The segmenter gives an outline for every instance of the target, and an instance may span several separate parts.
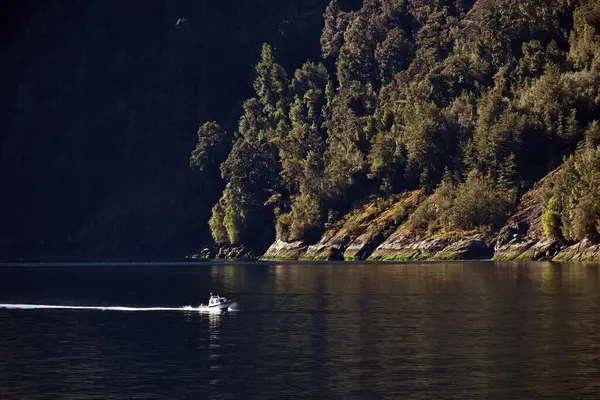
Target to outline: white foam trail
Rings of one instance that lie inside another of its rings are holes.
[[[134,312],[139,311],[182,311],[202,312],[206,311],[193,306],[175,307],[134,307],[112,306],[78,306],[56,305],[34,304],[0,304],[0,309],[23,309],[27,310],[34,309],[61,309],[84,310],[118,311]]]

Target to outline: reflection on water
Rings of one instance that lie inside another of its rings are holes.
[[[245,292],[249,285],[259,288],[261,297],[255,301],[257,310],[277,309],[279,314],[263,317],[272,326],[284,326],[297,334],[278,335],[279,347],[259,338],[257,345],[263,353],[272,353],[274,347],[305,356],[295,359],[295,366],[317,362],[336,372],[320,378],[321,390],[330,391],[343,398],[376,397],[382,393],[395,393],[411,388],[433,395],[443,387],[460,396],[470,396],[476,393],[494,393],[515,396],[536,396],[544,392],[552,397],[553,392],[576,393],[583,397],[600,394],[599,379],[600,342],[597,333],[600,327],[600,277],[598,264],[532,263],[471,263],[313,265],[273,265],[266,268],[270,273],[256,281],[247,275],[242,279],[227,267],[213,267],[212,275],[220,280],[227,292]],[[302,386],[301,374],[296,373],[288,378]]]
[[[202,314],[191,312],[126,313],[77,310],[0,310],[0,399],[64,397],[69,398],[120,397],[163,398],[335,398],[339,399],[388,398],[600,398],[600,279],[598,264],[457,262],[447,263],[365,264],[239,264],[190,267],[106,269],[30,269],[0,268],[0,303],[107,304],[130,306],[178,306],[205,301],[209,292],[218,292],[237,301],[243,311],[224,314]]]

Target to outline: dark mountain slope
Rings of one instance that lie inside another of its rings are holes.
[[[252,69],[263,42],[274,43],[282,63],[291,67],[319,54],[319,38],[326,1],[205,1],[136,0],[46,1],[3,1],[2,81],[1,159],[0,168],[0,237],[3,258],[28,257],[85,258],[168,257],[185,255],[206,238],[208,213],[222,188],[219,176],[200,176],[188,167],[188,156],[197,139],[194,133],[203,119],[214,118],[227,127],[235,125],[240,101],[251,94]]]

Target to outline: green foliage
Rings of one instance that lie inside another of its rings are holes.
[[[207,169],[217,169],[227,155],[228,148],[228,136],[221,128],[218,123],[212,121],[204,123],[198,130],[198,143],[196,147],[192,152],[190,158],[190,167],[198,169],[203,172],[207,172]]]
[[[570,37],[570,44],[569,59],[574,63],[576,68],[581,69],[598,69],[600,65],[600,4],[596,1],[587,0],[589,1],[582,1],[580,5],[573,14],[573,19],[574,25]]]
[[[292,221],[289,230],[290,231],[289,240],[299,240],[318,241],[318,236],[322,231],[322,219],[323,217],[318,197],[312,194],[301,194],[293,199],[291,215]]]
[[[427,201],[423,202],[409,218],[408,227],[412,232],[433,234],[442,231],[446,232],[479,230],[487,232],[498,229],[503,225],[516,203],[516,190],[508,189],[497,183],[488,175],[482,175],[479,171],[473,170],[469,174],[465,182],[458,184],[446,179],[438,186],[433,196]]]
[[[343,43],[343,37],[349,21],[351,14],[343,12],[340,7],[338,0],[332,0],[325,11],[324,18],[324,28],[321,37],[322,53],[324,59],[333,58],[337,58],[341,47]]]
[[[408,39],[406,32],[400,28],[396,27],[389,31],[385,40],[377,44],[375,51],[375,58],[379,71],[380,80],[385,83],[391,81],[397,72],[407,67],[410,63],[414,50],[414,46]]]
[[[502,227],[516,203],[516,190],[507,188],[497,184],[490,176],[483,175],[478,171],[471,171],[465,182],[458,186],[455,200],[440,212],[440,218],[444,227],[447,231],[456,229],[461,230],[485,229],[496,230]]]
[[[483,172],[491,174],[494,178],[500,178],[507,169],[515,168],[515,154],[521,159],[523,153],[528,150],[522,146],[526,136],[534,134],[537,129],[536,121],[531,119],[528,115],[515,107],[495,89],[481,96],[477,105],[478,117],[470,146],[466,151],[470,151],[468,161],[471,167]]]
[[[376,43],[369,28],[369,22],[364,13],[358,13],[351,21],[344,34],[344,44],[340,49],[337,65],[337,76],[341,86],[347,85],[352,81],[367,82],[371,80],[375,71],[374,48]]]
[[[518,106],[523,109],[528,109],[544,130],[547,137],[553,140],[557,139],[566,144],[571,145],[582,139],[580,126],[588,122],[590,117],[599,110],[600,100],[600,74],[590,71],[558,73],[552,70],[532,82],[531,86],[525,88],[521,91]]]
[[[235,244],[248,244],[258,242],[263,238],[253,232],[254,223],[263,223],[272,219],[272,210],[264,205],[270,197],[270,188],[278,183],[278,178],[276,172],[276,162],[270,150],[268,143],[264,137],[253,140],[247,140],[241,136],[234,145],[228,158],[222,165],[223,177],[229,182],[223,196],[225,206],[224,225],[227,231],[230,243]]]
[[[336,0],[327,7],[321,41],[324,64],[308,61],[295,71],[290,83],[284,70],[275,62],[271,47],[264,44],[254,84],[256,96],[245,102],[232,149],[221,170],[228,184],[223,197],[223,222],[229,241],[244,242],[255,226],[274,225],[278,239],[313,241],[340,216],[372,196],[394,195],[419,188],[434,195],[421,203],[409,217],[405,228],[417,234],[475,230],[488,232],[500,228],[515,205],[517,196],[552,168],[585,137],[587,151],[600,143],[600,133],[596,119],[600,106],[600,73],[597,67],[597,6],[584,1],[573,11],[565,1],[442,1],[364,0],[360,9],[346,12]],[[593,237],[597,204],[582,189],[568,202],[564,194],[554,193],[555,200],[544,211],[544,229],[550,237]],[[224,238],[218,222],[220,209],[215,209],[214,236]],[[578,175],[571,180],[580,183],[585,172],[572,172],[568,167],[563,174]],[[361,230],[359,223],[346,229]],[[571,29],[569,41],[564,32]],[[564,211],[571,206],[567,220]]]
[[[285,118],[287,103],[287,89],[288,83],[287,76],[284,69],[278,64],[274,62],[273,49],[267,44],[263,44],[260,62],[256,66],[256,77],[254,83],[254,87],[258,100],[262,103],[265,114],[270,117],[273,127],[281,120]]]
[[[586,145],[579,148],[575,154],[568,159],[560,170],[555,184],[552,189],[552,196],[545,205],[542,223],[545,235],[549,238],[563,238],[568,241],[572,242],[581,240],[585,238],[595,241],[600,240],[600,185],[600,146]]]
[[[292,241],[290,233],[291,229],[291,226],[293,222],[293,217],[291,212],[289,213],[282,214],[277,217],[276,224],[276,238],[287,242]]]
[[[539,40],[533,40],[523,44],[522,49],[523,55],[519,61],[519,65],[520,73],[524,76],[539,76],[542,74],[545,60],[544,54],[542,50],[542,46]]]
[[[319,199],[316,195],[308,194],[302,194],[293,198],[290,213],[281,214],[277,219],[276,224],[276,238],[286,241],[295,241],[299,240],[308,241],[317,241],[323,229],[323,214]]]
[[[410,216],[406,224],[409,233],[418,235],[425,234],[433,234],[439,231],[441,228],[436,210],[436,205],[432,198],[429,198],[418,206]]]
[[[544,234],[548,239],[561,239],[562,237],[560,230],[560,216],[558,206],[558,202],[556,197],[552,196],[546,206],[542,215],[542,226]]]
[[[585,132],[585,142],[588,147],[600,146],[600,123],[594,119],[588,126]]]
[[[223,219],[223,225],[226,231],[229,242],[233,245],[239,245],[244,243],[245,239],[249,239],[245,234],[246,232],[248,211],[244,199],[241,197],[241,193],[235,191],[228,187],[225,191],[223,197],[224,202]],[[217,236],[213,238],[217,241]]]
[[[223,241],[224,237],[219,220],[222,214],[222,226],[226,229],[228,242],[235,245],[244,244],[263,246],[270,240],[272,229],[263,229],[260,235],[253,231],[256,226],[264,224],[268,227],[272,226],[274,219],[274,204],[268,201],[272,198],[273,190],[279,188],[281,184],[279,175],[280,167],[278,156],[277,139],[284,135],[287,129],[287,77],[281,66],[275,63],[270,46],[264,45],[261,58],[256,68],[257,74],[254,84],[257,97],[248,99],[243,105],[244,114],[240,118],[235,141],[227,158],[221,165],[222,178],[228,182],[220,201],[222,205],[213,209],[213,223],[210,228],[215,241]]]
[[[326,87],[329,77],[323,65],[306,62],[302,68],[297,70],[291,84],[290,89],[294,100],[290,107],[289,118],[291,128],[287,135],[280,140],[280,156],[282,167],[281,175],[290,188],[296,192],[300,191],[314,193],[318,190],[318,182],[322,173],[325,148],[324,138],[326,134],[323,125],[323,116],[326,103]]]
[[[414,176],[423,177],[419,183],[420,187],[430,188],[440,181],[445,165],[445,151],[453,146],[452,138],[440,109],[430,102],[416,101],[409,104],[404,108],[402,116],[404,127],[402,142],[405,147],[409,166]]]
[[[213,207],[211,217],[209,221],[209,225],[211,232],[212,236],[216,243],[225,243],[229,241],[229,236],[224,224],[225,210],[226,205],[223,199],[220,199]]]

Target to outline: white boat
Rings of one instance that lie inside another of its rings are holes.
[[[197,307],[199,311],[214,312],[226,312],[232,304],[232,301],[224,297],[217,295],[211,293],[210,299],[209,300],[208,305],[201,304]]]

